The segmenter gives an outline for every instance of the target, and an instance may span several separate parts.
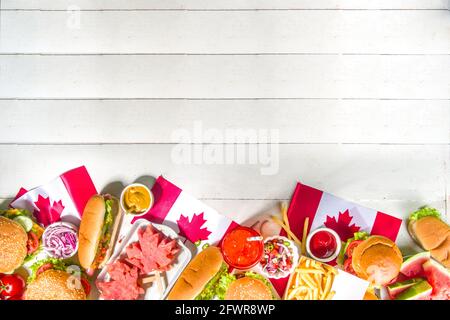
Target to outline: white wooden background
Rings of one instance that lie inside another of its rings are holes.
[[[447,0],[258,0],[148,0],[44,0],[40,1],[0,0],[0,198],[6,203],[20,186],[31,187],[41,184],[70,168],[82,164],[87,165],[99,189],[113,181],[130,182],[142,175],[164,175],[223,213],[241,222],[254,215],[272,210],[279,200],[289,200],[297,180],[365,205],[403,217],[419,206],[429,203],[449,215],[450,165],[450,13]],[[176,165],[170,158],[173,142],[171,136],[176,128],[192,128],[194,121],[202,121],[205,128],[279,129],[280,135],[280,171],[274,176],[262,176],[258,165]],[[407,247],[409,239],[403,229],[400,244]]]

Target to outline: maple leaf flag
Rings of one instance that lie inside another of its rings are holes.
[[[97,193],[96,189],[86,168],[83,166],[69,171],[61,175],[49,183],[30,190],[21,188],[15,199],[9,204],[13,208],[18,208],[25,209],[33,213],[39,223],[45,226],[58,221],[64,221],[72,223],[78,226],[86,204],[89,199]]]
[[[130,222],[133,223],[138,219],[146,219],[152,222],[165,224],[169,226],[182,237],[190,241],[186,245],[193,251],[202,250],[207,245],[218,245],[225,234],[236,227],[236,223],[227,217],[220,214],[215,210],[200,201],[167,180],[160,176],[156,181],[152,189],[155,199],[155,204],[149,212],[143,216],[137,217]]]
[[[187,216],[181,215],[179,220],[177,220],[177,224],[180,230],[180,235],[189,240],[193,243],[197,243],[198,241],[207,240],[211,232],[206,228],[201,228],[207,221],[203,218],[204,214],[203,212],[200,214],[194,214],[190,222]]]
[[[353,232],[364,231],[372,235],[380,235],[388,238],[395,242],[403,220],[376,210],[363,207],[351,202],[303,184],[298,183],[295,190],[287,213],[290,227],[292,232],[300,239],[302,239],[305,219],[309,217],[309,223],[308,232],[324,226],[334,230],[338,233],[342,241],[345,241],[353,236]],[[287,278],[273,280],[272,282],[278,292],[284,292],[287,282]],[[280,234],[285,235],[283,230]]]

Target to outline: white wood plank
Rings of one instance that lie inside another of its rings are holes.
[[[43,183],[68,169],[83,164],[87,165],[97,186],[101,188],[111,182],[116,181],[131,182],[141,175],[155,176],[162,174],[199,198],[216,199],[285,199],[289,198],[297,180],[350,199],[367,200],[391,200],[439,202],[446,200],[445,189],[448,177],[447,167],[449,146],[377,145],[279,145],[279,154],[274,147],[272,157],[267,162],[276,167],[278,153],[279,169],[276,175],[262,175],[260,169],[268,165],[262,165],[259,158],[257,164],[248,164],[248,157],[243,163],[247,164],[209,165],[202,159],[195,164],[178,164],[180,159],[172,156],[174,145],[76,145],[72,146],[0,145],[0,169],[2,173],[2,182],[0,186],[0,197],[7,198],[13,196],[20,186],[30,188]],[[264,145],[259,145],[259,152],[265,152]]]
[[[225,1],[215,0],[132,0],[125,1],[119,0],[99,0],[95,1],[89,0],[2,0],[2,8],[9,9],[42,9],[65,10],[70,6],[78,6],[83,9],[87,10],[96,9],[197,9],[445,9],[449,6],[447,0],[323,0],[319,1],[315,0],[285,0],[281,1],[263,0],[229,0]]]
[[[0,93],[1,98],[68,97],[108,97],[125,98],[129,97],[156,98],[332,98],[448,99],[450,94],[450,59],[446,56],[321,56],[314,55],[298,56],[180,56],[176,55],[162,56],[5,56],[1,56]]]
[[[450,143],[450,101],[356,100],[105,100],[0,100],[0,119],[9,119],[0,126],[0,143],[174,143],[174,131],[181,128],[192,132],[195,127],[202,127],[203,134],[212,129],[219,130],[220,134],[213,141],[217,143],[234,143],[234,139],[225,135],[226,129],[279,129],[279,142],[285,143]],[[207,143],[212,141],[206,136],[198,136],[197,142]]]
[[[79,16],[63,11],[33,11],[29,12],[17,11],[2,12],[1,27],[1,52],[14,53],[204,53],[212,54],[225,53],[247,54],[252,53],[353,53],[426,54],[450,54],[449,28],[450,22],[448,11],[271,11],[186,12],[182,11],[94,11],[82,12]]]

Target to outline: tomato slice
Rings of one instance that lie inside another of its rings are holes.
[[[352,260],[353,259],[349,258],[345,260],[344,265],[344,271],[346,271],[347,272],[355,275],[355,272],[352,265]]]
[[[354,250],[362,241],[363,240],[353,240],[348,246],[346,250],[346,254],[348,258],[351,258]]]
[[[29,233],[28,231],[27,249],[27,253],[30,254],[34,253],[38,248],[39,246],[39,240],[37,236],[34,232],[30,231]]]
[[[91,290],[91,286],[89,282],[86,278],[82,277],[81,277],[80,281],[86,294],[87,297],[90,294]]]
[[[37,276],[42,273],[53,268],[53,264],[51,263],[46,263],[44,264],[40,267],[39,268],[36,272],[36,276]]]

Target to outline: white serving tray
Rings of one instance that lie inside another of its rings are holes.
[[[114,255],[109,259],[106,265],[97,277],[97,281],[108,281],[110,277],[107,272],[107,266],[114,262],[124,254],[127,246],[132,243],[138,241],[138,230],[148,225],[153,225],[153,227],[162,232],[164,235],[176,240],[180,250],[177,255],[173,265],[170,269],[162,274],[162,278],[165,283],[165,289],[162,296],[160,294],[156,283],[153,284],[145,290],[145,294],[141,298],[141,300],[164,300],[174,284],[191,259],[192,258],[192,254],[188,248],[182,242],[175,231],[169,227],[161,224],[155,224],[143,219],[138,219],[131,227],[127,234],[122,240],[118,248],[116,248]]]

